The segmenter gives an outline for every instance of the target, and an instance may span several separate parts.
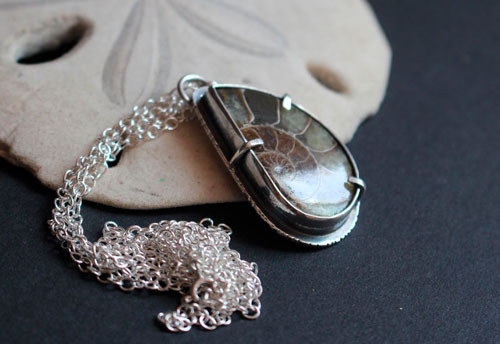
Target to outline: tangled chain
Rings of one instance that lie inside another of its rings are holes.
[[[180,306],[174,312],[158,314],[158,319],[171,331],[189,331],[194,324],[210,330],[231,323],[231,314],[239,310],[245,318],[257,318],[260,313],[261,282],[257,276],[256,264],[242,260],[238,252],[229,248],[231,228],[223,224],[216,225],[209,219],[204,219],[200,223],[180,221],[162,221],[143,228],[134,225],[126,229],[113,222],[106,222],[102,237],[92,244],[84,235],[81,212],[82,198],[92,190],[96,182],[108,168],[108,163],[116,160],[117,156],[124,148],[132,146],[145,139],[155,139],[162,131],[173,130],[181,123],[190,119],[190,104],[174,90],[155,101],[150,98],[143,107],[134,107],[133,114],[113,127],[106,129],[87,155],[79,158],[75,167],[65,172],[63,186],[58,189],[52,219],[48,221],[52,234],[59,240],[82,271],[94,274],[100,282],[117,284],[124,291],[143,288],[155,290],[176,290],[183,294]],[[182,86],[183,94],[190,94],[200,86],[200,82],[192,81]]]

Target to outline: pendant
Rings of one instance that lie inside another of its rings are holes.
[[[211,141],[236,182],[257,212],[270,226],[280,234],[299,243],[316,246],[325,246],[338,242],[350,232],[355,225],[358,215],[361,197],[366,188],[354,160],[346,147],[320,122],[300,106],[293,103],[289,94],[281,97],[251,87],[211,83],[196,90],[192,97],[194,110]],[[187,76],[183,82],[194,76]]]

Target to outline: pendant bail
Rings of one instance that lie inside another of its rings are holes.
[[[179,94],[182,98],[185,101],[190,104],[192,104],[193,100],[191,96],[186,92],[186,83],[191,82],[197,82],[204,86],[208,85],[211,83],[204,78],[198,75],[194,74],[187,74],[180,79],[177,85],[177,89]]]

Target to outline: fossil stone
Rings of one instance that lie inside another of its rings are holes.
[[[237,184],[260,216],[278,233],[290,239],[307,245],[324,246],[337,242],[347,235],[355,226],[360,206],[359,201],[365,187],[355,163],[348,150],[331,132],[302,107],[295,105],[289,95],[277,96],[255,88],[221,84],[215,84],[200,89],[194,93],[193,100],[196,114],[216,150]]]
[[[287,109],[282,106],[278,98],[250,89],[216,87],[217,92],[225,107],[237,124],[242,133],[248,141],[260,138],[264,141],[264,146],[254,148],[257,157],[281,192],[294,206],[308,214],[316,216],[332,216],[344,210],[351,200],[354,193],[353,187],[348,184],[349,177],[353,175],[353,168],[342,148],[334,137],[316,120],[308,115],[296,106]]]
[[[362,0],[265,1],[157,0],[112,0],[108,1],[82,0],[34,0],[28,1],[0,0],[0,156],[28,169],[47,186],[55,188],[60,184],[65,170],[72,167],[79,156],[85,154],[97,136],[131,111],[132,106],[171,89],[183,74],[196,73],[216,81],[246,84],[267,89],[275,94],[290,93],[297,103],[303,104],[343,141],[350,139],[360,122],[376,112],[384,95],[390,67],[391,52],[387,42],[368,4]],[[98,202],[126,208],[155,208],[239,200],[243,198],[197,122],[193,121],[154,140],[125,151],[119,163],[105,174],[88,198]],[[295,133],[301,127],[300,114],[292,111],[274,130]],[[309,147],[321,147],[329,141],[313,128],[299,141]],[[330,156],[323,156],[322,164],[328,165]],[[348,197],[347,189],[342,197]]]

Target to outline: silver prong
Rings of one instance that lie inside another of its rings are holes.
[[[254,139],[247,142],[236,151],[233,156],[229,162],[229,165],[232,167],[251,149],[255,147],[262,146],[264,145],[264,141],[262,139],[258,138]]]
[[[292,100],[290,95],[289,94],[285,94],[282,96],[282,100],[281,104],[284,109],[289,110],[291,109],[292,105]]]
[[[358,201],[362,197],[366,190],[366,184],[363,179],[357,177],[351,176],[350,176],[348,180],[349,182],[359,188],[360,192],[358,197]]]

